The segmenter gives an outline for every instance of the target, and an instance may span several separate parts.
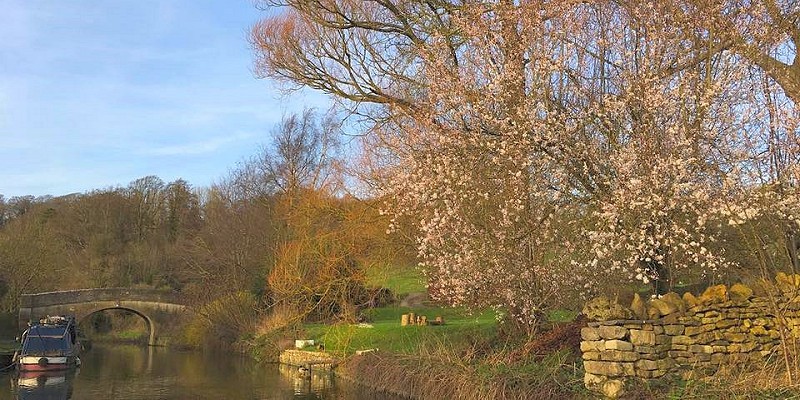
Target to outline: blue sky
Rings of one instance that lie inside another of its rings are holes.
[[[246,37],[250,26],[267,14],[255,8],[251,0],[149,0],[0,0],[0,181],[0,193],[8,197],[23,195],[60,195],[126,185],[132,180],[154,174],[168,182],[181,177],[196,187],[207,186],[223,177],[237,162],[251,155],[269,140],[269,133],[284,114],[300,110],[305,106],[326,108],[329,102],[319,94],[297,92],[286,98],[272,82],[253,78],[252,57]]]

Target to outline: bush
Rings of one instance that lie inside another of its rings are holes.
[[[216,346],[228,346],[240,339],[246,334],[255,330],[255,324],[258,314],[257,300],[252,294],[245,292],[239,292],[219,298],[199,308],[197,317],[190,320],[187,325],[184,334],[184,342],[188,345],[195,347]]]

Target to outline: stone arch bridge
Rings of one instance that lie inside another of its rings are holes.
[[[151,289],[115,288],[97,288],[21,295],[19,314],[19,330],[25,329],[30,321],[36,321],[48,315],[73,315],[79,323],[94,313],[106,310],[119,309],[129,311],[138,315],[144,319],[149,329],[149,337],[148,344],[152,346],[165,344],[166,338],[159,336],[161,328],[182,313],[186,308],[180,295],[175,292]]]

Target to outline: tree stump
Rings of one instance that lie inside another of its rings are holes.
[[[407,326],[409,323],[409,315],[407,314],[402,314],[401,319],[401,326]]]
[[[415,325],[416,323],[416,314],[412,312],[413,313],[409,313],[409,324],[411,325]]]

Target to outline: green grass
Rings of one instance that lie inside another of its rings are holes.
[[[416,354],[426,346],[444,345],[456,347],[469,344],[476,338],[491,338],[496,332],[496,323],[493,312],[487,312],[477,315],[470,315],[461,309],[447,308],[420,308],[387,307],[372,309],[367,312],[371,319],[371,329],[348,324],[331,325],[311,324],[305,326],[308,338],[324,342],[327,351],[338,354],[351,354],[358,350],[375,348],[401,354]],[[425,315],[431,321],[437,316],[442,316],[445,320],[445,325],[437,326],[400,326],[401,314],[412,312],[418,315]]]
[[[366,281],[367,285],[374,287],[385,287],[391,290],[399,298],[414,292],[422,292],[426,291],[426,280],[415,266],[407,266],[385,265],[377,265],[370,267],[367,271]]]
[[[569,322],[574,321],[579,312],[570,310],[562,309],[557,309],[549,312],[548,315],[548,320],[551,322]]]

